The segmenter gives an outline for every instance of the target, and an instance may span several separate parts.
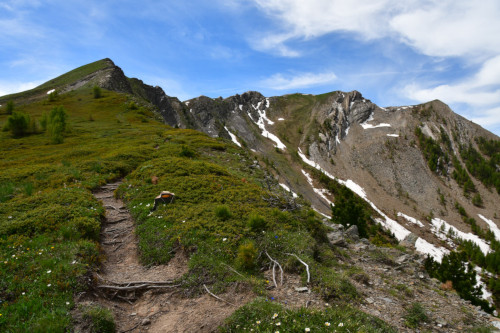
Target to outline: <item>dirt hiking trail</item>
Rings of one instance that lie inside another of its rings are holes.
[[[102,203],[106,210],[105,220],[102,226],[100,243],[103,260],[100,270],[94,278],[95,291],[81,296],[77,301],[80,305],[98,304],[112,310],[118,332],[215,332],[218,326],[240,306],[251,300],[252,295],[229,292],[219,297],[229,300],[233,305],[222,302],[207,294],[197,298],[188,298],[182,297],[183,290],[173,282],[188,271],[187,263],[188,259],[182,251],[178,252],[167,265],[145,267],[139,262],[137,240],[135,233],[135,222],[121,199],[114,198],[114,192],[122,182],[116,182],[102,186],[94,194]],[[89,328],[83,323],[76,325],[75,332],[88,332]]]

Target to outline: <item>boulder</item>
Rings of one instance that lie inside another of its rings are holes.
[[[358,228],[356,225],[352,225],[345,231],[345,235],[346,237],[355,241],[358,241],[359,239],[359,233]]]
[[[334,231],[327,234],[327,237],[330,243],[333,245],[341,247],[346,247],[347,245],[346,240],[345,242],[344,236],[342,231]]]

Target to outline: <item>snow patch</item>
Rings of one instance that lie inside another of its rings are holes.
[[[193,109],[190,109],[190,113],[193,113]]]
[[[331,216],[325,214],[316,209],[315,207],[311,206],[314,211],[316,211],[316,212],[324,217],[329,218],[327,219],[331,219]]]
[[[437,247],[434,245],[419,237],[416,241],[415,243],[415,247],[417,251],[421,253],[430,255],[436,261],[441,263],[444,256],[448,254],[449,252],[450,251],[442,247]]]
[[[240,111],[243,111],[243,106],[241,103],[239,106]]]
[[[310,160],[303,154],[299,147],[298,153],[302,160],[307,164],[313,167],[322,172],[331,179],[336,180],[350,189],[357,194],[367,202],[369,203],[371,207],[381,215],[385,219],[376,219],[378,222],[395,235],[399,242],[400,241],[406,238],[411,232],[399,224],[395,221],[391,219],[386,215],[371,202],[367,197],[366,193],[362,187],[357,184],[353,181],[349,179],[345,181],[339,179],[330,174],[319,166],[316,162]]]
[[[189,106],[190,102],[191,101],[186,101],[184,102],[186,106]]]
[[[328,190],[317,188],[314,187],[312,178],[306,171],[302,170],[302,172],[306,178],[307,178],[308,182],[313,189],[313,191],[317,194],[325,201],[330,205],[334,206],[334,203],[329,200],[325,195],[326,194],[331,194]]]
[[[47,95],[52,93],[56,90],[54,89],[50,89],[52,90],[47,91]]]
[[[265,122],[270,125],[274,125],[274,122],[267,118],[266,114],[266,110],[259,110],[260,106],[263,102],[259,102],[256,106],[252,104],[252,106],[257,112],[259,116],[259,119],[255,122],[257,125],[262,131],[262,135],[267,138],[275,142],[275,147],[282,150],[286,148],[286,145],[282,143],[280,139],[275,135],[266,130],[265,126]],[[266,99],[266,105],[270,105],[269,99]],[[252,118],[249,112],[248,115],[249,116],[251,120]]]
[[[480,288],[482,292],[482,298],[490,303],[490,306],[493,302],[492,301],[492,293],[490,293],[487,289],[486,285],[482,280],[481,275],[483,271],[482,270],[480,267],[475,266],[474,269],[476,271],[477,275],[477,282],[475,286],[476,287],[480,287]]]
[[[486,218],[483,215],[479,214],[478,215],[482,220],[486,222],[495,236],[496,239],[500,241],[500,230],[499,228],[493,221]]]
[[[366,122],[361,124],[360,124],[363,128],[364,129],[370,129],[384,127],[391,127],[391,125],[387,123],[382,123],[377,125],[367,124]]]
[[[453,234],[455,238],[459,238],[463,240],[468,240],[476,244],[486,256],[490,251],[490,246],[486,242],[476,235],[471,233],[466,233],[459,230],[455,227],[449,224],[445,221],[438,218],[434,218],[431,222],[433,226],[432,229],[433,233],[439,238],[441,239],[450,241],[448,237],[448,233]]]
[[[397,134],[387,134],[388,137],[399,137],[399,135]]]
[[[240,143],[238,141],[236,135],[235,135],[229,131],[229,130],[225,125],[224,128],[228,133],[230,135],[231,139],[237,146],[242,147]]]
[[[398,211],[397,216],[402,217],[407,220],[407,221],[417,225],[420,227],[424,227],[424,224],[418,220],[412,217],[406,215]]]
[[[293,198],[297,198],[299,196],[291,190],[287,185],[280,183],[279,184],[280,186],[288,192],[290,192],[292,194]]]
[[[278,118],[278,121],[284,121],[286,119],[282,118]]]
[[[382,127],[391,127],[391,125],[387,123],[382,123],[377,125],[369,124],[367,123],[373,121],[374,119],[373,113],[372,112],[370,116],[367,120],[359,124],[361,125],[363,129],[370,129]]]

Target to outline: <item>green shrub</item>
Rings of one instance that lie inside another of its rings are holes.
[[[52,142],[57,144],[63,142],[63,133],[66,129],[67,113],[63,106],[59,106],[52,109],[48,117],[48,121],[46,125],[49,134],[51,138]]]
[[[181,157],[193,158],[195,156],[195,152],[188,147],[183,145],[181,148],[181,152],[179,154],[180,158]]]
[[[264,218],[256,214],[253,214],[249,217],[247,225],[254,232],[259,232],[265,230],[267,226],[267,223]]]
[[[90,332],[95,333],[112,333],[116,331],[116,327],[113,316],[110,310],[99,306],[90,306],[83,309],[83,318],[89,321],[90,327]]]
[[[14,102],[12,101],[8,101],[6,105],[6,113],[10,115],[11,114],[13,113],[14,109]]]
[[[23,136],[27,134],[29,125],[30,123],[30,116],[19,112],[13,112],[7,119],[6,127],[5,128],[11,132],[14,137],[19,137]]]
[[[406,314],[404,317],[405,321],[405,325],[411,328],[415,328],[419,326],[422,322],[427,322],[430,320],[429,319],[425,311],[425,310],[420,303],[416,302],[415,301],[410,308],[406,310]]]
[[[4,183],[0,183],[0,203],[4,202],[8,200],[13,196],[15,188],[13,183],[11,182],[2,182]]]
[[[138,108],[137,104],[133,101],[132,100],[129,104],[129,106],[128,106],[130,110],[137,110]]]
[[[323,268],[323,274],[321,274],[320,281],[318,281],[318,287],[321,295],[324,300],[328,301],[333,300],[350,301],[355,299],[359,297],[356,287],[350,282],[348,278],[340,275],[332,269],[327,268]]]
[[[229,209],[226,205],[220,205],[222,206],[217,206],[215,209],[215,214],[217,218],[223,221],[225,221],[231,218],[232,216],[232,215]]]
[[[102,96],[102,92],[100,87],[96,85],[93,88],[93,95],[95,99],[101,98]]]
[[[85,238],[91,239],[96,241],[99,239],[100,229],[100,224],[98,220],[92,218],[86,217],[77,217],[72,222],[75,227],[81,235]]]
[[[478,193],[476,193],[472,199],[472,203],[476,206],[478,207],[482,207],[483,205],[483,201],[480,194]]]
[[[257,250],[252,242],[248,242],[239,246],[238,251],[237,259],[240,266],[245,269],[248,270],[255,268],[256,258],[257,254]]]

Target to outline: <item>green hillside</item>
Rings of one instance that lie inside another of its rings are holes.
[[[48,91],[74,82],[81,78],[107,67],[112,63],[110,59],[103,59],[98,61],[84,65],[48,81],[30,90],[13,94],[2,96],[0,98],[0,104],[4,104],[6,101],[23,99],[27,99],[34,96],[41,95],[43,96]]]
[[[8,131],[0,132],[0,272],[0,332],[65,332],[72,327],[70,311],[75,307],[74,295],[89,288],[91,272],[99,266],[99,231],[105,208],[92,196],[92,190],[113,180],[124,178],[124,182],[116,194],[122,197],[136,220],[141,260],[146,265],[167,263],[175,251],[181,250],[190,254],[189,271],[180,282],[187,295],[201,294],[203,284],[209,285],[212,291],[219,292],[236,283],[247,285],[257,295],[265,296],[267,283],[260,270],[269,263],[263,253],[267,252],[282,263],[287,272],[300,274],[305,282],[306,271],[299,261],[285,253],[293,253],[309,264],[312,272],[311,285],[327,300],[349,301],[357,298],[356,290],[345,277],[339,274],[335,250],[327,244],[326,228],[304,202],[300,202],[301,207],[290,207],[285,194],[276,183],[264,185],[264,170],[250,167],[255,157],[230,143],[195,131],[169,128],[155,119],[155,115],[139,102],[126,95],[103,90],[102,98],[95,99],[90,87],[61,95],[54,102],[42,101],[17,107],[15,111],[27,114],[36,122],[56,106],[63,106],[67,113],[68,124],[63,143],[53,144],[48,134],[40,130],[16,139]],[[279,305],[268,306],[259,301],[242,308],[225,329],[245,324],[245,320],[253,320],[247,313],[260,313],[270,317]],[[369,327],[387,332],[386,325],[357,310],[332,314],[341,321],[356,312],[356,317],[345,328]],[[289,310],[286,316],[300,327],[325,325],[319,312]],[[174,192],[177,198],[174,204],[161,207],[151,215],[150,209],[153,199],[162,189]],[[62,76],[50,84],[58,85],[69,78]],[[6,123],[7,115],[1,114],[0,127]],[[154,175],[159,179],[155,185],[151,180]],[[48,82],[44,89],[52,87]]]

